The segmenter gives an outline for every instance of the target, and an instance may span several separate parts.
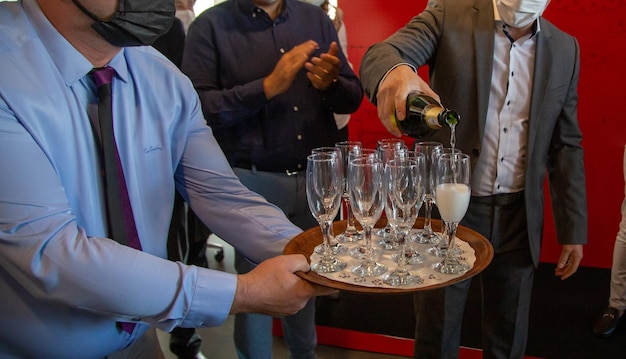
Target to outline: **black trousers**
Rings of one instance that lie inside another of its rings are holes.
[[[473,278],[479,282],[482,302],[482,338],[484,358],[523,358],[526,347],[531,294],[535,269],[529,247],[524,197],[522,193],[483,197],[472,197],[468,211],[461,224],[477,231],[490,240],[494,248],[494,260],[481,274]],[[414,296],[414,304],[416,319],[416,325],[414,358],[458,358],[461,339],[462,322],[467,296],[472,279],[440,289],[420,292]]]

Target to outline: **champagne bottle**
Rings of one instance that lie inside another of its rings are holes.
[[[403,121],[399,121],[394,115],[394,120],[398,128],[405,134],[411,137],[417,138],[430,136],[445,125],[453,129],[460,120],[460,116],[456,111],[442,107],[435,99],[421,93],[411,93],[407,96],[406,105],[406,117]]]

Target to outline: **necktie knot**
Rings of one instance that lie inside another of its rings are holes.
[[[111,84],[115,71],[112,67],[106,66],[105,67],[95,68],[91,71],[93,77],[97,86],[99,87],[103,85]]]

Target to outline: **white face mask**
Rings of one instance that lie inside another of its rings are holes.
[[[326,1],[324,0],[304,0],[302,1],[307,2],[316,6],[320,6]]]
[[[501,18],[509,26],[517,28],[522,28],[527,26],[534,22],[539,16],[541,16],[551,0],[497,0],[496,5]]]

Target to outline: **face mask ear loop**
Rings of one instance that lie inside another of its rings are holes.
[[[85,14],[97,22],[101,21],[101,19],[100,19],[91,12],[88,10],[81,4],[76,0],[72,0],[73,3]]]

